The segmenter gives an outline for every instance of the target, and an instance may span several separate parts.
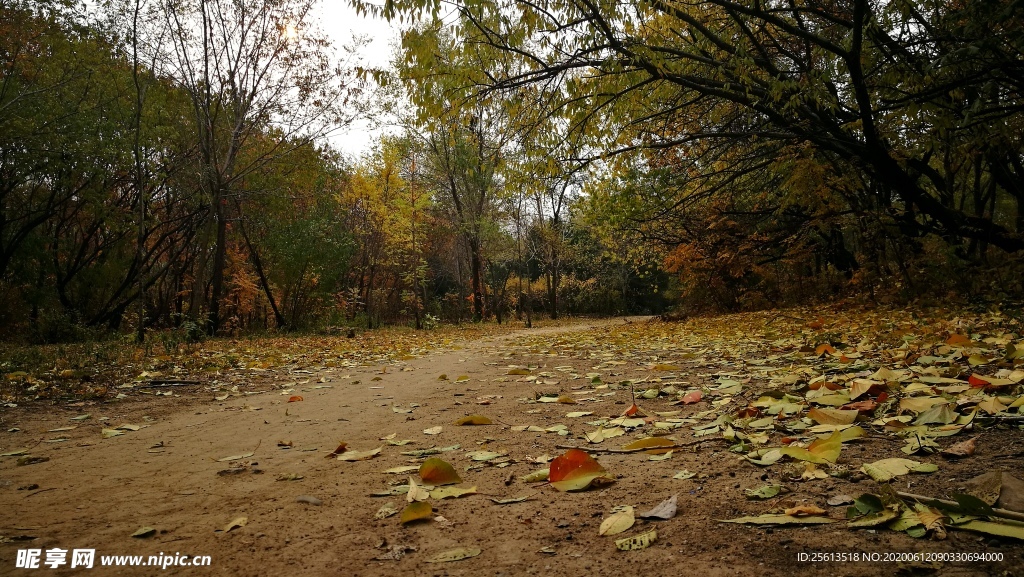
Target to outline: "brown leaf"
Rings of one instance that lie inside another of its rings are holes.
[[[941,455],[948,458],[962,458],[971,456],[975,453],[978,437],[976,436],[952,445],[941,451]]]
[[[327,458],[335,457],[343,453],[347,450],[347,442],[340,442],[337,448],[333,451],[324,456]]]
[[[795,507],[787,508],[784,512],[786,515],[795,516],[827,515],[827,512],[823,509],[815,505],[801,505]]]

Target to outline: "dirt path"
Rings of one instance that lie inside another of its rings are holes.
[[[99,555],[209,555],[211,567],[95,568],[83,574],[280,575],[615,575],[759,575],[788,573],[852,575],[894,573],[896,563],[798,563],[797,553],[815,551],[907,552],[912,551],[995,551],[1005,554],[1005,563],[946,564],[940,574],[996,574],[1021,565],[1021,548],[990,548],[974,534],[954,533],[943,542],[918,541],[893,532],[854,532],[838,526],[773,530],[720,524],[714,520],[752,513],[738,493],[768,477],[764,470],[742,462],[712,441],[656,464],[642,454],[599,455],[602,465],[621,478],[608,487],[579,493],[560,493],[549,487],[524,484],[519,478],[541,466],[532,459],[562,453],[556,445],[579,444],[584,419],[566,419],[567,411],[589,411],[600,417],[620,414],[630,400],[628,389],[575,406],[522,402],[541,390],[571,393],[591,381],[583,377],[598,361],[560,356],[541,347],[517,346],[518,340],[597,338],[616,332],[629,319],[527,331],[460,344],[463,348],[384,366],[294,370],[281,390],[217,401],[207,399],[163,415],[149,407],[108,405],[92,408],[90,420],[72,421],[75,412],[9,414],[8,426],[22,431],[0,434],[3,453],[19,448],[25,439],[65,435],[69,441],[34,446],[30,454],[50,457],[47,462],[18,467],[10,456],[0,462],[0,574],[34,574],[14,567],[18,549],[95,549]],[[460,445],[442,456],[481,494],[430,502],[444,519],[401,525],[397,516],[376,520],[375,513],[387,502],[401,510],[405,496],[371,497],[407,480],[407,475],[384,474],[385,470],[422,461],[402,451]],[[610,537],[598,536],[598,526],[616,505],[630,504],[644,511],[673,494],[679,494],[679,516],[666,522],[640,521],[626,536],[656,526],[658,542],[644,551],[617,552]],[[378,458],[350,463],[323,457],[343,440],[352,451],[384,447]],[[551,385],[522,382],[507,374],[513,364],[552,374]],[[480,548],[480,556],[452,563],[427,563],[434,554],[461,547]],[[471,461],[466,452],[482,450],[508,454],[511,465],[501,468]],[[574,435],[513,431],[512,425],[548,426],[565,423]],[[467,414],[485,414],[497,423],[491,426],[457,427],[452,423]],[[833,491],[857,494],[870,488],[837,479],[825,481]],[[101,430],[127,423],[143,428],[102,439]],[[525,502],[498,506],[490,498],[531,497]],[[130,536],[141,527],[154,527],[157,534],[144,539]],[[702,472],[698,479],[672,479],[682,469]],[[380,439],[392,434],[411,444],[392,447]],[[248,520],[243,527],[215,533],[240,516]],[[398,560],[376,560],[396,548],[408,552]],[[44,574],[72,573],[66,566],[35,570]],[[651,401],[652,410],[671,410],[664,401]],[[252,456],[219,463],[217,459],[254,452]],[[299,496],[315,497],[321,506],[297,501]],[[46,431],[76,425],[76,429],[51,434]],[[423,430],[441,426],[440,434],[426,435]],[[302,395],[302,402],[287,402],[292,395]]]

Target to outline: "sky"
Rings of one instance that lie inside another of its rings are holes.
[[[398,40],[398,29],[384,20],[357,15],[345,0],[321,0],[318,7],[319,16],[323,29],[333,40],[337,47],[350,44],[355,34],[370,37],[370,43],[360,49],[363,65],[386,68],[390,60],[393,48],[392,44]],[[373,140],[380,132],[364,121],[357,121],[354,125],[338,132],[330,138],[331,144],[343,152],[355,156],[369,149]]]

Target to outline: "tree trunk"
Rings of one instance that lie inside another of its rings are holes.
[[[473,297],[473,322],[479,322],[483,320],[483,297],[481,271],[482,267],[482,261],[480,251],[480,243],[478,239],[473,238],[469,239],[471,270],[471,282]]]
[[[275,300],[258,254],[251,242],[245,229],[244,224],[240,223],[240,230],[249,252],[250,258],[258,275],[259,279],[274,315],[276,324],[278,329],[287,330],[287,322],[278,307]]]
[[[226,264],[226,215],[223,206],[223,200],[219,191],[215,196],[216,239],[212,277],[212,291],[209,310],[207,330],[210,335],[215,335],[220,326],[221,321],[220,314],[220,306],[224,288],[224,275]]]

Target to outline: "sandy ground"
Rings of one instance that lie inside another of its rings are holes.
[[[30,445],[32,455],[50,457],[47,462],[17,467],[15,457],[0,458],[0,574],[195,575],[414,575],[418,576],[627,575],[846,575],[938,574],[943,575],[1024,575],[1024,545],[953,531],[945,541],[916,540],[892,531],[853,531],[838,523],[826,526],[772,529],[723,524],[715,520],[765,512],[771,503],[746,501],[741,490],[761,485],[771,472],[738,460],[722,443],[704,442],[661,462],[649,462],[646,454],[603,454],[596,458],[619,479],[609,486],[578,493],[561,493],[548,486],[527,485],[518,478],[540,467],[532,458],[564,452],[557,445],[584,444],[576,435],[593,428],[565,418],[566,411],[593,411],[596,417],[618,415],[630,403],[628,390],[579,406],[521,402],[543,388],[570,393],[590,381],[561,379],[558,386],[539,387],[510,378],[505,348],[527,333],[573,338],[574,331],[614,331],[622,319],[561,328],[538,329],[462,343],[461,347],[390,365],[335,368],[312,366],[277,372],[274,390],[217,401],[200,387],[182,388],[176,397],[154,397],[88,407],[5,409],[1,433],[2,453]],[[405,496],[372,497],[408,480],[406,475],[384,474],[387,469],[421,462],[402,451],[456,445],[461,449],[442,454],[480,494],[432,502],[435,514],[446,518],[401,525],[398,517],[374,518],[388,501],[401,510]],[[210,567],[120,567],[15,569],[18,549],[95,549],[99,555],[209,555]],[[616,505],[631,505],[641,512],[674,495],[679,495],[679,515],[668,521],[642,521],[619,538],[657,527],[657,543],[642,551],[617,552],[612,537],[598,535],[598,526]],[[801,563],[799,553],[822,552],[982,552],[1003,554],[1004,562],[943,563],[926,570],[889,562]],[[557,357],[539,350],[515,356],[514,365],[538,365],[537,371],[590,372],[593,360]],[[876,489],[874,482],[827,479],[806,495],[789,494],[790,500],[839,493],[855,495]],[[324,456],[343,440],[353,451],[383,447],[379,458],[345,463]],[[505,452],[511,459],[509,467],[474,466],[466,451]],[[455,562],[428,563],[435,554],[460,547],[481,549],[479,556]],[[514,425],[548,425],[568,423],[573,436],[511,430]],[[946,471],[963,479],[994,466],[992,461],[980,460]],[[453,422],[470,413],[493,418],[495,425],[458,427]],[[100,430],[128,422],[143,428],[105,439]],[[1021,448],[1019,436],[989,439],[1002,452]],[[380,439],[394,433],[413,443],[392,447]],[[643,401],[647,410],[671,410],[667,400]],[[682,468],[702,473],[696,479],[673,479]],[[529,496],[527,501],[499,506],[490,500]],[[915,480],[911,490],[925,491],[937,479]],[[216,532],[241,516],[247,524],[227,532]],[[376,559],[396,549],[408,552],[398,560]],[[144,539],[130,536],[144,526],[157,531]],[[296,501],[301,496],[315,497],[321,505]],[[443,430],[433,437],[422,431],[439,425]],[[32,445],[61,435],[68,441]],[[216,460],[251,452],[252,456],[230,461]],[[70,419],[86,412],[92,417],[84,422]],[[302,395],[302,402],[287,402],[291,395]],[[298,480],[277,480],[286,475],[303,476]],[[47,432],[78,424],[72,431]],[[849,457],[870,450],[861,445]],[[684,407],[684,415],[702,407]]]

